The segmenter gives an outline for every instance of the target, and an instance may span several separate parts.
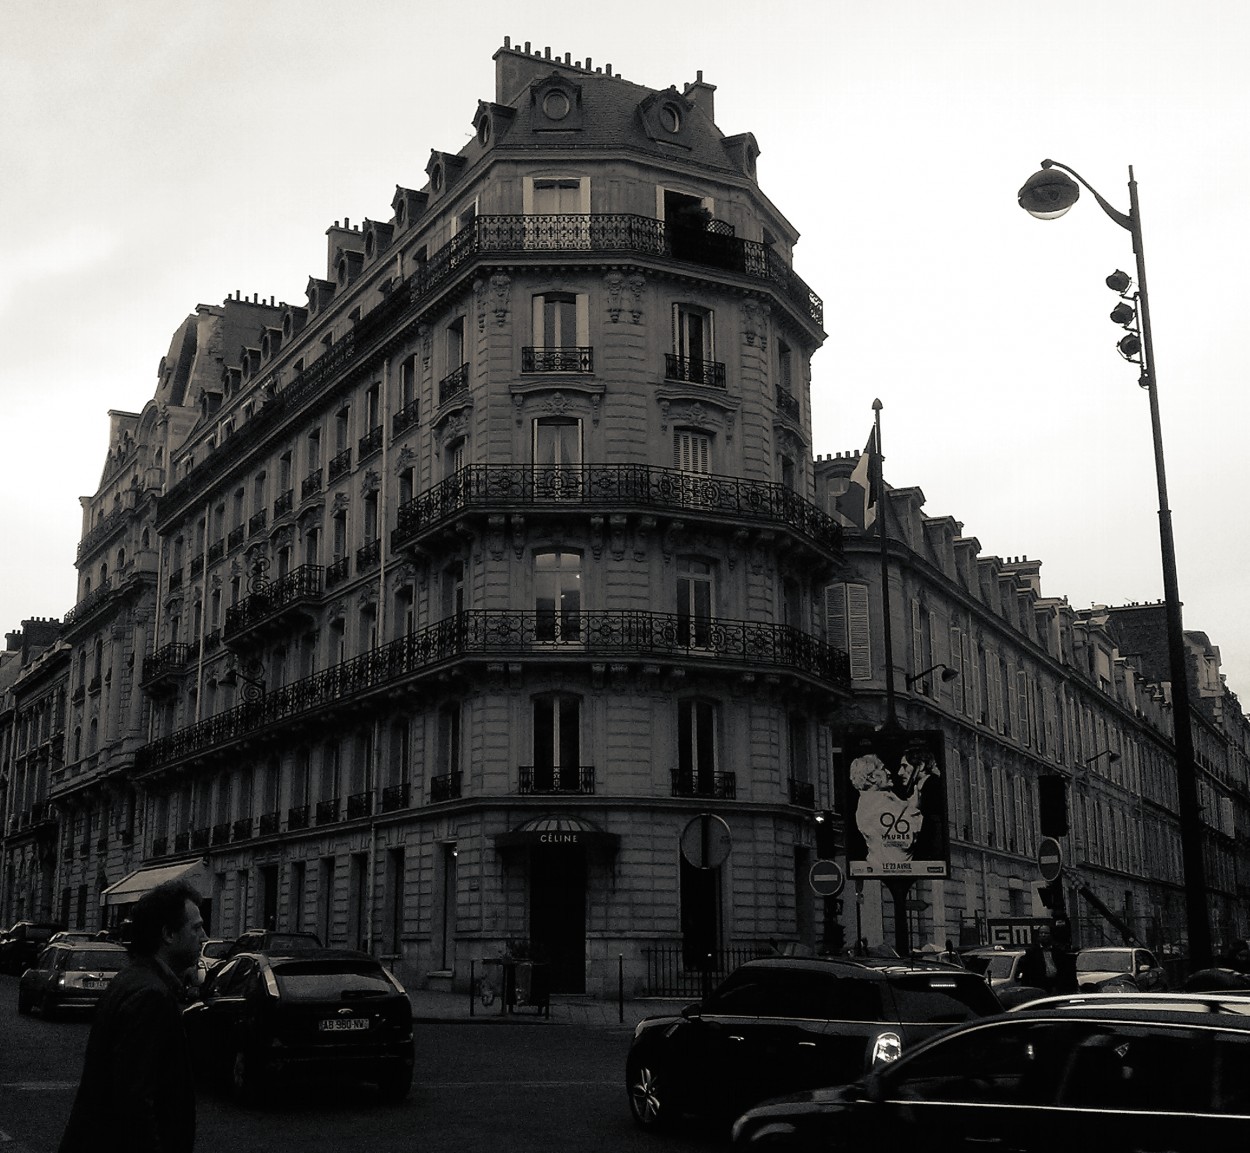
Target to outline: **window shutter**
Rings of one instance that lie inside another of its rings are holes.
[[[848,651],[851,661],[851,674],[853,679],[871,679],[872,673],[868,587],[864,584],[851,584],[847,586]]]
[[[917,675],[925,668],[923,650],[923,635],[921,625],[921,607],[918,600],[911,601],[912,656],[912,674]],[[922,689],[927,689],[927,677],[926,682],[921,684]]]

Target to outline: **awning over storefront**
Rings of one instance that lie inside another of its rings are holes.
[[[210,895],[211,877],[206,863],[202,858],[173,864],[149,867],[135,871],[103,890],[101,897],[101,905],[122,905],[131,904],[161,883],[171,880],[186,880],[199,891],[202,898]]]
[[[606,832],[587,819],[571,814],[543,814],[529,820],[511,831],[495,835],[496,848],[559,847],[592,846],[615,854],[619,845],[620,836]]]

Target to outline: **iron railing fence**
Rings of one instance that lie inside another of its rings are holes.
[[[704,996],[731,972],[747,961],[770,953],[770,946],[745,944],[729,946],[705,953],[684,943],[644,946],[642,950],[646,976],[642,996],[699,999]]]

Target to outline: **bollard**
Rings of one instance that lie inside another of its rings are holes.
[[[618,954],[618,1023],[624,1023],[624,987],[623,964],[623,954]]]

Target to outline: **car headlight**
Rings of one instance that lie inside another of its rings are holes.
[[[897,1060],[901,1054],[902,1044],[901,1038],[897,1033],[886,1032],[878,1035],[874,1043],[871,1061],[872,1066]]]

